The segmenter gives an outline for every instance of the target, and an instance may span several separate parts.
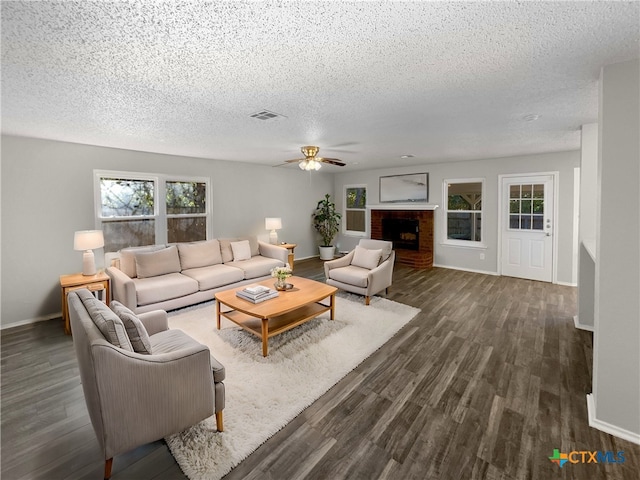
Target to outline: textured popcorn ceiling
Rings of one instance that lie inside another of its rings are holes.
[[[325,166],[326,172],[576,149],[580,148],[580,125],[597,121],[599,69],[604,65],[639,57],[640,2],[484,2],[91,2],[1,1],[2,32],[2,133],[154,152],[274,165],[300,155],[300,145],[320,145],[320,155],[341,158],[348,167]],[[250,116],[265,111],[281,115],[265,121]],[[537,121],[524,121],[526,115],[540,115]],[[405,153],[414,158],[399,159]]]

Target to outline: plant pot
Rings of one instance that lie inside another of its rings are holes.
[[[332,260],[334,257],[335,250],[335,246],[319,246],[319,252],[321,261],[322,260]]]

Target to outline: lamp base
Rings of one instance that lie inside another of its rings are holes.
[[[88,250],[83,253],[83,269],[82,274],[85,276],[91,276],[96,275],[97,271],[96,270],[94,254],[92,250]]]
[[[271,230],[270,234],[269,235],[269,240],[270,244],[277,245],[278,243],[278,236],[276,230]]]

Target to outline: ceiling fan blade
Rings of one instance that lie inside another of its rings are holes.
[[[346,163],[338,159],[333,158],[319,157],[321,158],[316,158],[316,160],[321,162],[339,166],[344,166],[347,164]]]
[[[298,163],[306,159],[302,158],[299,158],[301,159],[294,159],[285,161],[285,163]]]

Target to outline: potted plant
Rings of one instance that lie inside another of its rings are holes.
[[[335,250],[335,246],[332,245],[332,242],[339,230],[339,222],[341,215],[336,211],[335,204],[330,199],[330,195],[326,194],[324,198],[317,203],[316,210],[312,215],[314,229],[321,235],[322,243],[319,247],[320,255],[320,259],[325,260],[333,259]]]

